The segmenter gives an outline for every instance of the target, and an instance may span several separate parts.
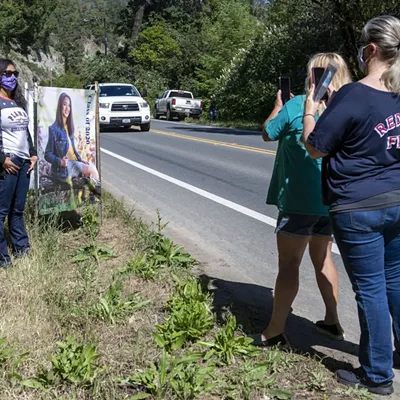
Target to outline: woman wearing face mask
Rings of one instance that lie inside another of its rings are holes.
[[[263,137],[267,141],[279,140],[275,165],[268,193],[267,203],[278,206],[279,214],[276,230],[279,261],[279,270],[275,286],[273,314],[268,326],[261,334],[253,336],[254,344],[264,346],[287,345],[287,340],[284,334],[287,317],[299,288],[299,268],[305,251],[308,245],[311,260],[314,266],[317,282],[326,308],[324,320],[316,322],[316,330],[336,340],[344,340],[344,334],[339,322],[337,309],[338,293],[338,274],[331,255],[332,239],[332,229],[328,215],[328,208],[322,204],[321,187],[321,160],[312,160],[299,142],[303,129],[303,118],[306,96],[296,96],[283,106],[280,92],[278,92],[274,110],[264,124]],[[335,61],[340,67],[332,83],[336,89],[352,81],[348,69],[342,57],[334,53],[321,53],[311,58],[307,67],[306,93],[311,90],[312,76],[312,68],[317,67],[326,68],[331,61]],[[323,113],[325,106],[320,106],[319,115]]]
[[[320,104],[314,102],[312,94],[307,98],[303,139],[312,158],[324,157],[324,181],[323,194],[325,203],[329,206],[335,237],[356,296],[361,330],[359,357],[361,368],[354,373],[342,370],[337,371],[338,380],[346,385],[362,387],[376,394],[387,395],[392,393],[393,365],[391,317],[393,321],[393,328],[396,350],[400,351],[400,149],[400,20],[392,16],[382,16],[368,21],[362,32],[359,58],[360,66],[366,77],[358,82],[345,86],[336,94],[328,108],[316,124],[314,116]]]
[[[45,158],[51,165],[52,176],[57,180],[71,183],[71,178],[82,176],[90,178],[90,182],[94,189],[99,187],[99,175],[95,166],[83,161],[75,146],[74,131],[74,127],[71,98],[66,93],[62,93],[59,97],[56,115],[56,121],[49,128],[49,136],[45,154]]]
[[[5,59],[0,59],[0,110],[1,114],[0,165],[0,267],[8,267],[11,263],[6,240],[4,236],[4,222],[7,215],[11,242],[14,253],[17,257],[27,254],[30,246],[24,223],[24,211],[30,180],[30,173],[33,169],[37,161],[37,153],[33,146],[32,140],[28,128],[29,119],[25,109],[26,103],[19,86],[17,80],[19,74],[11,60]]]

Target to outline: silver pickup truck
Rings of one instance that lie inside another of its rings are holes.
[[[202,100],[193,98],[193,94],[191,92],[179,90],[167,90],[162,96],[155,101],[153,118],[158,119],[162,116],[166,116],[167,120],[171,121],[175,117],[182,121],[185,117],[199,118],[202,114],[203,108],[203,104]]]

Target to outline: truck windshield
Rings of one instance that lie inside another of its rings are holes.
[[[100,97],[107,97],[126,96],[140,96],[140,95],[136,88],[130,85],[118,85],[114,86],[101,86],[100,89]]]
[[[192,99],[193,97],[191,93],[189,92],[183,92],[175,91],[171,91],[169,97],[187,98]]]

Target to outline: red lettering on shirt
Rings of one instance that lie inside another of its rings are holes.
[[[387,149],[392,149],[395,145],[397,150],[398,149],[400,148],[400,135],[395,135],[397,136],[389,136],[387,139]]]
[[[389,116],[386,120],[387,128],[388,128],[387,130],[389,131],[395,129],[396,127],[394,119],[394,115]]]
[[[374,129],[380,136],[381,138],[388,132],[383,123],[379,123]]]
[[[396,127],[400,127],[400,113],[396,113],[395,115],[395,119]]]

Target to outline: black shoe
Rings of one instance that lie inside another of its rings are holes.
[[[400,369],[400,353],[398,351],[394,350],[393,355],[393,368],[398,369]]]
[[[328,336],[333,339],[339,341],[344,340],[345,336],[344,337],[344,332],[340,324],[328,325],[323,322],[325,321],[317,321],[315,324],[317,330],[321,333]]]
[[[384,383],[375,383],[359,377],[355,373],[345,370],[338,370],[336,373],[336,377],[339,382],[347,386],[360,389],[366,389],[368,392],[379,395],[390,395],[394,392],[393,385],[392,381]]]
[[[273,347],[278,346],[281,348],[286,348],[290,347],[290,345],[287,339],[283,334],[278,335],[272,338],[266,340],[262,340],[262,336],[261,334],[258,334],[254,335],[250,335],[249,337],[253,339],[253,345],[259,347]]]

